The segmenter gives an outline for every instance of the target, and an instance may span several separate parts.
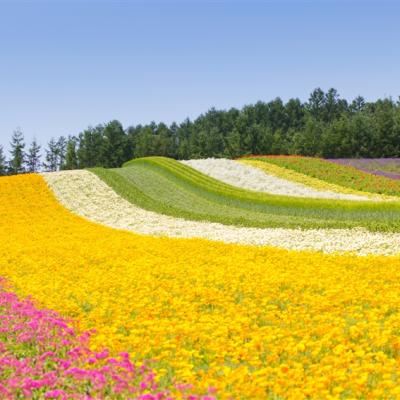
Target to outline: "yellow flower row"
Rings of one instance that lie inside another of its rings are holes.
[[[162,383],[174,376],[181,382],[193,382],[199,391],[213,385],[218,389],[219,397],[251,399],[278,398],[298,399],[307,398],[400,398],[400,359],[400,257],[372,257],[336,256],[225,244],[197,239],[153,238],[115,230],[92,223],[70,213],[59,205],[39,175],[0,178],[0,272],[13,284],[19,295],[31,295],[39,304],[79,320],[81,329],[97,328],[92,346],[109,346],[112,351],[127,350],[138,360],[153,358]]]

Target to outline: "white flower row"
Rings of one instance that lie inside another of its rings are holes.
[[[337,193],[330,191],[323,191],[312,188],[305,185],[270,175],[258,168],[247,165],[241,164],[235,161],[227,159],[221,159],[210,158],[206,159],[186,160],[180,162],[214,178],[234,186],[246,189],[273,194],[301,197],[333,199],[354,200],[370,200],[367,196],[362,196],[351,194]]]
[[[400,234],[394,233],[372,233],[362,229],[314,229],[310,230],[275,228],[261,229],[229,226],[217,223],[190,221],[159,214],[136,207],[116,194],[112,189],[93,173],[82,170],[51,173],[46,173],[42,175],[61,203],[69,210],[89,220],[111,227],[126,230],[141,234],[182,238],[200,238],[231,243],[271,246],[299,250],[315,250],[329,253],[349,251],[362,255],[371,254],[400,254]]]

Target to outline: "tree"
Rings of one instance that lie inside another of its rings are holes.
[[[374,121],[376,125],[378,134],[379,151],[380,157],[393,157],[400,151],[398,133],[395,126],[395,114],[394,110],[395,104],[391,99],[386,98],[382,100],[378,100],[375,104]]]
[[[319,156],[321,151],[321,140],[323,129],[323,123],[314,119],[310,116],[306,121],[305,130],[302,132],[297,132],[293,138],[293,142],[291,147],[290,152],[294,154],[309,156]]]
[[[324,110],[325,102],[325,94],[321,88],[316,88],[310,95],[308,103],[306,105],[307,110],[308,110],[313,117],[318,120],[322,119]]]
[[[324,120],[327,122],[331,122],[337,118],[340,113],[339,104],[339,95],[336,89],[332,88],[330,88],[326,94],[325,96],[324,113]]]
[[[25,160],[25,155],[24,150],[25,146],[23,134],[19,127],[14,132],[10,144],[11,148],[10,152],[11,158],[9,164],[9,170],[11,174],[17,174],[25,172],[24,164]]]
[[[227,135],[226,139],[225,152],[226,156],[233,158],[235,158],[241,155],[240,136],[239,132],[235,129],[232,132]]]
[[[365,99],[361,96],[357,96],[352,102],[349,107],[351,112],[356,113],[363,111],[364,108],[366,103],[365,104]]]
[[[177,140],[177,151],[176,149],[178,159],[190,159],[193,152],[193,142],[192,140],[193,136],[192,132],[193,124],[187,117],[180,125],[176,132]]]
[[[305,116],[304,106],[299,99],[291,99],[285,104],[285,109],[286,117],[288,122],[289,128],[293,128],[294,131],[300,131],[304,126],[304,114]]]
[[[150,127],[143,127],[140,132],[136,137],[135,144],[134,156],[137,157],[142,157],[150,155],[153,155],[153,136],[152,131]]]
[[[127,137],[120,122],[116,120],[110,122],[104,127],[103,136],[103,141],[101,149],[101,156],[102,166],[110,168],[120,167],[127,159],[128,147],[128,142]]]
[[[79,168],[78,167],[78,160],[76,148],[77,144],[77,138],[75,137],[71,137],[68,139],[66,151],[65,164],[63,165],[63,169],[67,170],[71,170]]]
[[[102,149],[103,143],[103,136],[104,126],[99,125],[94,128],[90,127],[79,134],[79,144],[77,152],[78,162],[81,168],[93,167],[102,165],[101,156]]]
[[[40,157],[41,159],[40,152],[41,148],[38,144],[35,138],[33,140],[28,150],[27,156],[26,157],[27,171],[30,172],[37,172],[40,167]]]
[[[65,160],[66,156],[67,142],[66,138],[64,136],[60,136],[58,140],[57,141],[57,153],[58,159],[57,161],[58,165],[58,169],[64,169]]]
[[[290,99],[284,104],[279,97],[267,103],[260,101],[254,104],[246,105],[239,109],[219,110],[212,108],[192,121],[188,118],[178,125],[174,122],[169,126],[161,122],[132,126],[125,130],[119,121],[114,120],[105,125],[99,125],[94,128],[89,127],[72,140],[61,137],[55,140],[57,149],[53,148],[53,142],[46,152],[46,166],[47,170],[83,168],[99,166],[110,167],[118,167],[131,158],[159,155],[181,159],[212,157],[235,157],[246,154],[281,154],[320,155],[326,157],[377,157],[400,156],[400,100],[382,99],[372,102],[367,102],[360,96],[349,102],[345,99],[341,99],[336,89],[330,88],[325,92],[318,87],[310,95],[308,101],[303,102],[296,98]],[[24,164],[23,137],[14,137],[14,156],[9,163],[11,172],[15,173],[22,172]],[[32,169],[28,164],[28,170]]]
[[[279,130],[283,133],[287,131],[288,127],[287,115],[285,112],[285,108],[281,99],[279,97],[274,100],[268,103],[267,104],[267,111],[268,109],[267,118],[268,124],[267,126],[275,132],[275,131]],[[259,121],[256,122],[260,123]]]
[[[6,160],[4,153],[3,146],[0,145],[0,176],[5,175],[6,175],[7,171]]]
[[[259,149],[261,154],[272,154],[272,150],[274,146],[274,143],[276,139],[273,134],[271,129],[263,126],[262,130]],[[283,146],[278,146],[280,147],[280,151],[286,151],[286,144]]]
[[[352,145],[352,140],[350,140],[350,133],[351,127],[349,118],[346,116],[342,116],[341,118],[334,121],[322,132],[321,137],[321,152],[323,157],[332,158],[336,158],[342,156],[347,156],[350,149]],[[304,148],[300,154],[304,152]]]
[[[44,166],[47,172],[53,172],[57,170],[59,164],[58,149],[57,141],[53,138],[51,138],[45,151],[46,153]]]
[[[156,129],[156,135],[154,145],[156,151],[155,155],[170,157],[174,154],[172,132],[165,123],[159,123]]]

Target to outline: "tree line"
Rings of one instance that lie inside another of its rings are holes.
[[[50,171],[100,166],[107,167],[118,167],[132,158],[156,155],[182,159],[213,157],[225,157],[232,158],[252,154],[291,154],[329,158],[370,157],[400,157],[400,97],[397,102],[389,97],[368,103],[361,95],[350,102],[340,97],[336,89],[331,88],[326,92],[317,87],[303,103],[298,99],[290,99],[285,103],[279,98],[266,102],[258,102],[240,109],[218,110],[212,108],[194,120],[187,119],[179,124],[152,123],[125,127],[117,120],[94,127],[89,127],[78,134],[67,137],[51,138],[42,154],[41,147],[35,139],[27,149],[22,132],[16,129],[11,139],[9,160],[5,156],[4,152],[0,145],[0,174],[15,174],[43,170]]]

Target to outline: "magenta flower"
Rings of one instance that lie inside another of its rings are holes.
[[[86,400],[93,399],[132,398],[144,400],[171,400],[175,397],[167,390],[160,389],[155,382],[156,375],[145,362],[138,368],[131,362],[128,352],[123,352],[111,359],[108,348],[96,353],[89,349],[90,335],[93,331],[78,335],[71,327],[69,322],[50,310],[38,310],[30,299],[20,301],[15,294],[8,292],[4,289],[4,281],[0,279],[0,398],[7,400],[18,398],[73,399]],[[191,399],[214,400],[211,396],[198,397],[187,392],[191,386],[186,385],[174,387],[174,393],[178,392],[178,398],[187,400]]]

